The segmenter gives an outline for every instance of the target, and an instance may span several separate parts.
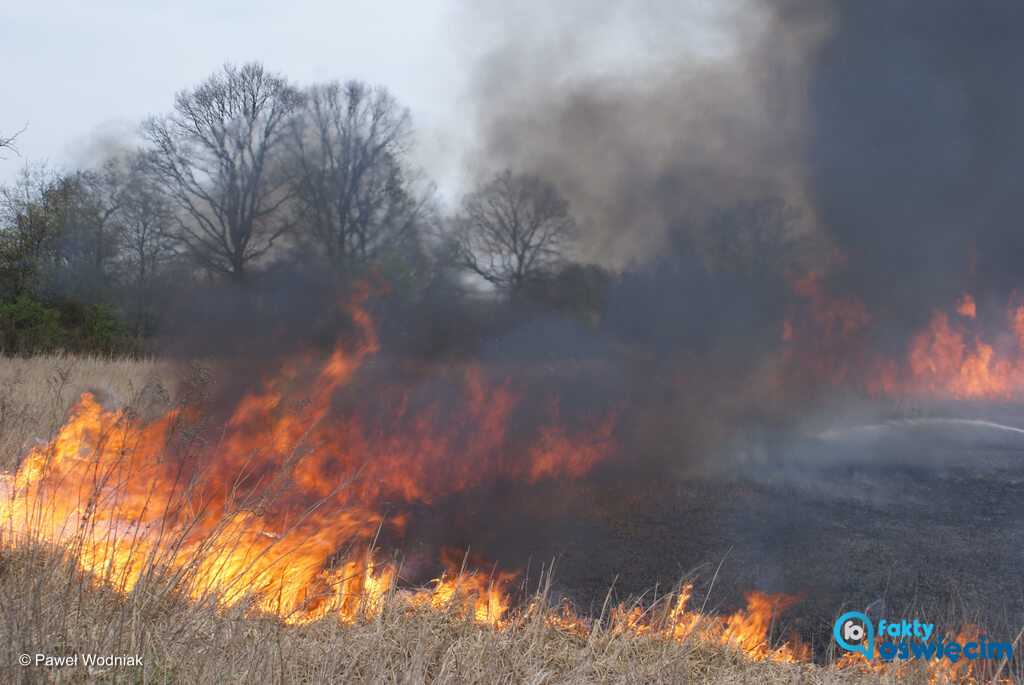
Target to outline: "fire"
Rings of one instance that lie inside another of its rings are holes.
[[[881,659],[867,660],[861,653],[847,652],[835,663],[839,669],[852,669],[885,674],[898,679],[916,674],[923,675],[927,682],[934,685],[953,683],[971,683],[988,682],[1009,684],[1015,682],[1011,676],[998,676],[999,664],[985,661],[978,661],[962,658],[954,662],[946,658],[922,660],[904,660],[897,657],[888,662]],[[983,633],[977,625],[968,624],[963,626],[951,640],[963,645],[980,639]]]
[[[927,330],[913,338],[909,354],[909,365],[913,383],[918,389],[959,398],[1008,398],[1014,394],[1020,378],[1020,370],[1008,359],[999,357],[992,346],[977,338],[968,343],[965,331],[951,323],[950,319],[944,312],[936,312]]]
[[[819,330],[829,337],[847,338],[870,323],[871,318],[864,304],[856,298],[833,297],[826,293],[819,276],[814,272],[810,272],[804,276],[793,280],[791,286],[795,294],[809,304],[810,315]]]
[[[746,607],[724,617],[708,616],[685,609],[693,587],[684,587],[672,612],[672,636],[678,640],[685,640],[694,635],[702,641],[715,643],[737,649],[753,659],[786,662],[808,661],[812,650],[795,635],[779,645],[773,644],[773,628],[784,610],[796,603],[797,598],[786,595],[771,595],[754,591],[746,595]]]
[[[828,294],[817,275],[812,273],[792,281],[791,287],[798,305],[784,321],[781,335],[788,375],[852,389],[860,388],[872,395],[922,395],[960,399],[1011,399],[1024,394],[1024,305],[1012,305],[1007,309],[1005,328],[994,333],[979,320],[977,302],[971,293],[965,293],[949,306],[948,312],[938,308],[933,312],[927,325],[908,340],[904,359],[883,357],[871,351],[868,335],[872,318],[861,301],[854,297],[836,297]]]
[[[855,343],[858,337],[871,324],[871,316],[862,302],[855,297],[836,297],[829,294],[818,273],[811,272],[801,277],[790,279],[790,287],[797,301],[783,322],[781,339],[785,344],[784,355],[789,383],[816,383],[824,380],[833,384],[842,384],[848,380],[857,362]]]
[[[277,615],[287,622],[301,623],[332,617],[348,623],[379,614],[391,600],[414,610],[443,611],[502,630],[532,611],[513,612],[516,573],[488,567],[485,561],[443,549],[444,572],[425,588],[400,589],[400,564],[382,557],[374,542],[384,530],[400,537],[405,527],[404,505],[423,505],[499,478],[527,482],[583,476],[612,452],[612,417],[573,431],[562,422],[558,402],[549,402],[545,420],[530,440],[514,440],[507,426],[523,398],[510,381],[490,383],[481,368],[469,368],[449,384],[458,390],[454,407],[424,403],[411,391],[404,392],[382,412],[338,411],[334,404],[379,349],[371,320],[356,303],[350,312],[360,331],[357,345],[337,349],[312,371],[309,359],[292,360],[231,408],[218,436],[195,428],[203,418],[199,407],[183,406],[147,421],[124,409],[107,409],[91,393],[84,393],[52,440],[29,451],[15,473],[1,477],[0,515],[6,544],[43,543],[62,549],[100,581],[123,592],[166,577],[190,598],[225,607],[245,603],[252,611]],[[792,600],[752,592],[745,608],[729,616],[707,616],[686,607],[693,587],[685,587],[668,613],[653,623],[651,614],[618,607],[612,613],[613,629],[683,641],[695,639],[740,651],[755,659],[795,660],[809,658],[809,650],[795,639],[776,647],[771,642],[774,619]],[[561,615],[546,614],[550,626],[577,635],[586,634],[595,624],[564,606]]]
[[[750,659],[759,661],[766,660],[788,663],[811,660],[811,648],[797,636],[791,635],[781,643],[773,633],[781,614],[796,602],[796,598],[786,595],[772,595],[754,591],[747,594],[745,607],[727,615],[714,615],[687,608],[693,596],[693,585],[688,583],[683,585],[661,612],[639,606],[627,607],[621,604],[613,608],[610,617],[610,628],[614,633],[651,636],[674,641],[683,644],[690,642],[723,647],[740,652]],[[570,607],[563,605],[560,612],[547,616],[548,624],[567,633],[581,635],[589,633],[592,627],[574,613]]]
[[[476,622],[497,627],[503,626],[511,605],[511,597],[507,587],[518,577],[518,573],[495,570],[489,574],[478,571],[466,572],[466,565],[455,557],[452,550],[443,550],[442,555],[446,572],[432,582],[432,588],[413,593],[408,599],[412,606],[429,606],[435,609],[453,611],[462,616],[469,616]]]
[[[972,295],[970,293],[963,295],[956,305],[956,312],[963,317],[972,319],[976,318],[976,304]]]
[[[226,607],[240,604],[296,624],[332,617],[347,623],[378,615],[392,601],[411,610],[442,611],[502,630],[542,609],[547,626],[583,638],[602,623],[576,614],[567,603],[554,613],[534,603],[516,612],[512,586],[519,575],[451,550],[442,550],[443,573],[426,587],[399,589],[401,565],[384,557],[375,544],[383,531],[401,537],[410,505],[429,505],[444,497],[500,479],[527,482],[583,476],[613,452],[613,415],[574,431],[562,422],[558,402],[549,402],[545,420],[528,440],[514,439],[508,426],[524,397],[510,381],[489,382],[483,370],[474,366],[449,378],[453,404],[425,403],[408,388],[380,411],[337,411],[338,398],[360,379],[368,360],[380,350],[372,322],[357,301],[349,312],[359,331],[357,344],[336,349],[318,366],[311,358],[293,359],[229,409],[220,434],[201,430],[202,410],[183,405],[147,421],[125,409],[107,409],[90,393],[83,394],[53,439],[28,451],[15,473],[0,476],[0,522],[5,546],[37,542],[61,549],[100,582],[126,593],[143,583],[164,583],[191,599]],[[668,604],[649,608],[616,606],[608,619],[612,631],[685,643],[695,641],[741,652],[751,659],[790,662],[811,660],[811,648],[793,634],[780,641],[778,617],[797,600],[789,596],[749,592],[745,607],[727,615],[710,615],[689,607],[694,587],[685,584]],[[912,348],[910,368],[935,387],[985,393],[1015,369],[979,342],[970,343],[948,317],[938,316]],[[837,335],[847,335],[870,322],[866,312],[848,300],[835,310],[812,277],[800,286],[813,304],[813,318]],[[1024,340],[1023,306],[1012,313],[1018,343]]]
[[[966,294],[956,303],[955,310],[959,318],[955,318],[942,311],[935,311],[926,329],[916,335],[910,342],[907,369],[903,383],[894,381],[889,384],[909,393],[924,393],[961,399],[1012,399],[1020,396],[1024,390],[1024,305],[1012,306],[1006,312],[1006,333],[988,335],[978,326],[976,305],[972,295]]]
[[[548,419],[524,445],[512,439],[507,426],[523,398],[508,381],[489,384],[481,368],[469,368],[455,384],[462,396],[455,409],[420,402],[406,391],[381,414],[337,413],[332,404],[379,349],[371,320],[357,305],[351,315],[360,330],[359,343],[350,349],[337,348],[312,374],[306,360],[293,360],[229,410],[223,434],[214,439],[189,430],[201,413],[197,407],[180,407],[147,422],[122,409],[105,409],[91,393],[83,394],[54,439],[28,452],[15,474],[4,477],[0,513],[9,545],[33,540],[61,547],[97,578],[124,592],[165,573],[192,598],[230,606],[241,602],[295,624],[333,616],[347,622],[378,614],[391,598],[413,609],[444,611],[501,629],[510,623],[515,573],[494,568],[487,573],[485,561],[442,550],[443,573],[424,589],[398,589],[400,567],[374,550],[374,540],[384,530],[400,535],[404,527],[402,505],[425,504],[498,478],[530,482],[583,476],[611,452],[613,421],[608,419],[575,432],[562,423],[557,402],[549,403]],[[659,635],[682,642],[692,637],[741,650],[754,658],[791,660],[809,655],[801,646],[768,647],[773,617],[790,600],[752,593],[745,608],[728,617],[705,617],[686,608],[692,587],[679,595],[666,624],[656,626],[620,607],[613,612],[615,628]],[[579,634],[588,629],[588,621],[565,608],[559,628]],[[301,398],[293,389],[305,385]]]
[[[444,385],[453,399],[443,406],[413,396],[407,388],[379,411],[338,411],[336,404],[380,347],[372,323],[358,301],[349,310],[359,334],[356,344],[335,349],[319,367],[307,359],[290,360],[255,393],[242,397],[228,413],[221,434],[196,429],[202,417],[198,407],[179,407],[154,420],[144,420],[123,409],[105,409],[91,393],[83,394],[54,438],[27,453],[15,474],[3,476],[0,517],[9,545],[32,541],[60,547],[75,557],[82,568],[126,593],[155,572],[173,577],[192,599],[212,599],[224,606],[248,600],[255,610],[273,613],[295,623],[335,615],[347,621],[375,610],[397,581],[398,566],[378,560],[372,548],[382,530],[400,536],[404,526],[403,507],[423,504],[500,479],[534,482],[545,479],[581,477],[612,451],[612,418],[573,431],[560,423],[557,404],[531,440],[513,439],[507,425],[524,398],[508,381],[491,384],[478,367],[447,375]],[[501,590],[509,578],[499,573],[491,589],[470,578],[453,579],[450,569],[435,586],[429,603],[437,605],[468,592],[479,599],[473,615],[493,623],[510,605]]]

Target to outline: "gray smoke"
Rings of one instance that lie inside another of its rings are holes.
[[[832,32],[814,56],[808,85],[807,182],[822,224],[849,257],[850,285],[858,290],[876,315],[902,321],[928,315],[931,303],[947,303],[967,288],[1003,309],[1006,294],[1019,283],[1019,256],[1024,243],[1018,226],[1024,203],[1020,182],[1024,154],[1024,92],[1017,86],[1024,57],[1024,5],[1013,2],[966,3],[942,0],[935,2],[835,2]]]
[[[497,25],[474,90],[480,136],[477,167],[510,166],[543,174],[561,187],[590,231],[583,256],[615,266],[661,254],[677,235],[700,235],[720,212],[767,197],[778,198],[798,213],[797,232],[811,237],[810,266],[822,268],[834,247],[844,255],[846,267],[832,270],[832,287],[863,298],[876,320],[908,329],[967,289],[977,293],[981,306],[1002,307],[1015,285],[1024,235],[1016,226],[1024,196],[1019,189],[1024,148],[1024,92],[1016,86],[1024,56],[1024,5],[1012,2],[908,2],[779,0],[770,2],[690,3],[634,0],[630,2],[517,3],[514,14],[506,3],[474,4],[473,26]]]
[[[527,3],[511,17],[506,5],[489,5],[491,21],[503,20],[505,29],[482,63],[474,93],[480,132],[479,167],[508,166],[541,174],[558,183],[589,230],[583,256],[616,265],[657,255],[672,232],[693,230],[724,209],[767,196],[785,197],[787,203],[802,209],[803,146],[806,138],[805,70],[808,53],[824,30],[826,14],[813,9],[776,7],[744,2],[706,4],[635,0],[627,3],[597,2],[563,3],[553,10],[548,3]]]

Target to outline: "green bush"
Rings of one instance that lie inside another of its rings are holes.
[[[21,294],[11,301],[0,303],[0,337],[3,353],[8,354],[27,354],[56,350],[64,345],[65,332],[60,323],[60,313],[57,309],[49,307],[27,294]]]
[[[0,302],[0,352],[7,355],[24,355],[60,351],[108,355],[137,353],[138,346],[113,308],[104,304],[86,304],[71,300],[46,302],[24,293],[10,300]]]
[[[126,334],[126,330],[113,308],[108,305],[101,304],[89,306],[82,330],[82,342],[93,349],[112,353],[123,344]]]

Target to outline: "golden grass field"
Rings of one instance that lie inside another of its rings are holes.
[[[287,625],[278,618],[254,614],[241,605],[226,609],[182,599],[174,580],[155,576],[137,584],[127,596],[107,588],[53,550],[26,543],[13,547],[8,535],[0,543],[0,682],[265,683],[842,683],[894,682],[893,677],[811,664],[757,663],[728,648],[700,643],[680,643],[653,636],[639,636],[596,624],[589,632],[574,633],[556,629],[546,618],[555,610],[531,612],[498,631],[451,612],[428,608],[414,609],[390,596],[378,614],[348,625],[331,618],[303,625]],[[28,447],[51,436],[80,392],[92,389],[109,405],[169,402],[177,391],[171,368],[158,362],[51,357],[0,360],[0,461],[9,474]],[[65,667],[19,666],[23,654],[84,654],[141,656],[142,666],[87,667],[84,663]],[[929,682],[925,674],[912,672],[904,682]]]

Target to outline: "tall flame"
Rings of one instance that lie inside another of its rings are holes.
[[[258,610],[276,613],[291,621],[306,621],[334,613],[349,620],[377,605],[398,578],[395,564],[378,561],[369,549],[383,528],[400,535],[404,525],[403,506],[426,503],[500,479],[525,481],[582,476],[611,452],[611,418],[574,432],[558,423],[557,408],[531,441],[513,440],[507,426],[522,398],[508,382],[489,384],[479,368],[470,368],[455,385],[461,388],[455,409],[412,402],[406,394],[380,414],[334,412],[332,403],[379,347],[371,320],[357,302],[350,308],[360,339],[351,349],[336,348],[304,385],[306,364],[295,360],[232,407],[221,434],[193,429],[201,414],[196,407],[180,407],[148,422],[123,409],[107,410],[89,393],[83,394],[52,441],[28,452],[15,474],[2,477],[0,519],[10,540],[44,542],[69,550],[84,568],[127,592],[155,568],[174,577],[192,598],[214,598],[225,605],[248,599]],[[448,584],[450,572],[435,587],[433,603],[445,603],[457,594]],[[489,599],[486,614],[501,615],[508,602]],[[473,586],[474,594],[486,593],[484,586]],[[497,588],[509,579],[499,575]]]
[[[358,301],[350,307],[360,340],[352,349],[336,348],[307,380],[310,359],[293,360],[230,409],[222,434],[197,429],[202,412],[195,406],[180,406],[153,420],[144,420],[125,409],[105,409],[93,394],[84,392],[53,439],[28,451],[14,474],[0,475],[0,521],[5,545],[41,543],[60,548],[99,580],[123,592],[167,578],[191,598],[228,606],[247,601],[254,611],[272,613],[291,623],[333,616],[347,622],[378,614],[392,597],[412,608],[445,611],[500,629],[511,625],[513,574],[443,549],[444,572],[426,588],[398,589],[399,565],[380,556],[373,543],[384,528],[399,535],[406,525],[402,505],[423,504],[502,478],[526,482],[583,476],[612,452],[612,416],[575,432],[560,423],[558,405],[552,402],[548,419],[524,445],[508,433],[510,418],[523,399],[508,382],[489,384],[480,368],[471,368],[460,378],[461,398],[455,412],[416,402],[406,393],[382,417],[331,409],[340,390],[348,386],[379,347],[372,322]],[[618,606],[610,613],[612,631],[723,646],[757,660],[809,661],[811,648],[793,634],[779,642],[776,627],[780,613],[796,601],[793,597],[750,592],[744,608],[722,617],[687,608],[694,588],[685,584],[663,612]],[[1020,368],[977,340],[971,344],[945,314],[936,314],[930,328],[914,340],[909,359],[915,385],[967,395],[1016,392]],[[834,309],[813,277],[800,286],[813,303],[814,319],[840,337],[868,325],[867,312],[850,300]],[[545,614],[548,625],[570,634],[585,634],[598,624],[563,606],[562,612]],[[1024,345],[1024,306],[1012,312],[1017,345]],[[960,317],[973,319],[975,309],[958,305]],[[794,339],[796,328],[787,323],[787,338]],[[951,673],[969,680],[971,671]],[[531,604],[519,616],[530,616]]]

